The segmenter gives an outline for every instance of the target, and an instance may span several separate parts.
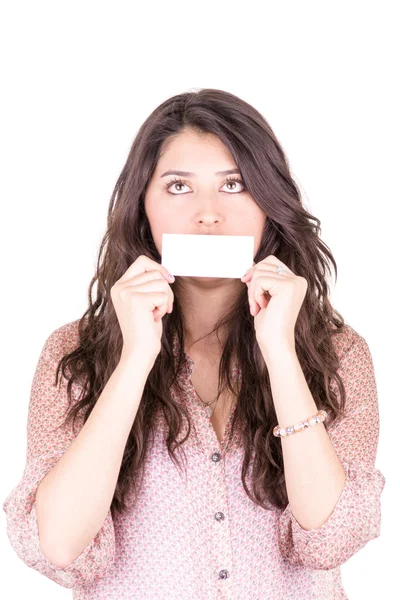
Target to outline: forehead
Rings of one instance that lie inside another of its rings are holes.
[[[202,133],[191,130],[185,130],[169,138],[164,142],[157,165],[157,170],[164,169],[181,168],[190,171],[193,164],[203,164],[208,167],[209,165],[216,166],[220,165],[221,169],[236,166],[235,162],[231,154],[225,145],[215,134],[209,133]]]

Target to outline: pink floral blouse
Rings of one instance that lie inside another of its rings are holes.
[[[66,568],[58,568],[44,556],[39,542],[35,498],[37,487],[46,474],[57,462],[73,440],[72,425],[68,433],[50,431],[61,422],[67,403],[65,379],[62,395],[52,386],[57,360],[78,343],[77,320],[55,330],[46,340],[38,361],[32,385],[27,426],[27,459],[22,478],[4,501],[3,508],[7,516],[7,533],[13,549],[26,564],[62,586],[73,590],[75,600],[270,600],[348,599],[342,586],[340,566],[369,542],[380,535],[381,513],[380,497],[386,480],[375,466],[379,429],[379,416],[376,384],[371,354],[365,339],[348,325],[345,332],[334,338],[341,360],[340,370],[347,392],[347,417],[328,427],[329,436],[346,472],[345,486],[332,513],[321,528],[305,531],[294,518],[289,505],[283,510],[266,510],[254,504],[245,493],[240,477],[243,452],[236,434],[227,444],[235,403],[232,407],[224,438],[221,445],[203,407],[194,392],[190,378],[194,364],[188,355],[179,376],[184,385],[185,395],[173,390],[174,397],[188,406],[194,428],[186,443],[187,473],[179,471],[169,457],[164,440],[164,422],[159,419],[155,441],[146,463],[146,476],[134,514],[113,519],[110,509],[99,532],[82,553]],[[232,373],[239,375],[236,364]]]

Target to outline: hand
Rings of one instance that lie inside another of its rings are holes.
[[[154,362],[161,349],[162,318],[167,312],[171,314],[173,307],[174,295],[169,284],[168,272],[166,268],[145,255],[141,255],[136,259],[119,280],[115,282],[111,289],[111,298],[117,315],[123,338],[123,353],[128,354],[139,351],[141,355]]]
[[[283,347],[295,350],[295,338],[294,333],[296,321],[308,287],[308,282],[304,277],[295,275],[285,264],[272,254],[256,264],[253,261],[253,266],[241,279],[248,287],[248,294],[251,313],[254,317],[254,322],[257,340],[261,348],[266,351]],[[285,271],[279,274],[276,270],[279,265],[285,266]]]

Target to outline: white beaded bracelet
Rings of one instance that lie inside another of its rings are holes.
[[[274,436],[279,437],[284,437],[292,434],[319,423],[324,421],[329,414],[324,410],[320,410],[317,414],[309,419],[285,428],[280,428],[278,424],[273,431]]]

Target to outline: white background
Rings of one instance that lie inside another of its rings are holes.
[[[397,589],[399,524],[397,491],[399,448],[396,428],[399,421],[398,365],[399,361],[399,230],[399,166],[398,20],[394,15],[399,3],[386,1],[284,2],[166,2],[162,3],[108,2],[13,2],[1,3],[1,210],[2,417],[0,494],[2,501],[21,478],[26,456],[26,422],[31,382],[41,348],[52,330],[80,317],[87,307],[87,289],[94,272],[99,244],[104,233],[109,199],[137,130],[153,109],[172,95],[204,87],[224,89],[252,104],[266,117],[287,154],[294,178],[302,189],[305,206],[322,221],[322,237],[332,251],[338,265],[338,279],[331,292],[332,302],[349,324],[367,340],[373,357],[379,393],[381,424],[377,463],[387,481],[382,497],[382,533],[342,566],[343,587],[351,600],[376,599],[384,589]],[[27,567],[8,544],[3,511],[0,538],[3,571],[1,595],[8,600],[70,598],[73,593]]]

